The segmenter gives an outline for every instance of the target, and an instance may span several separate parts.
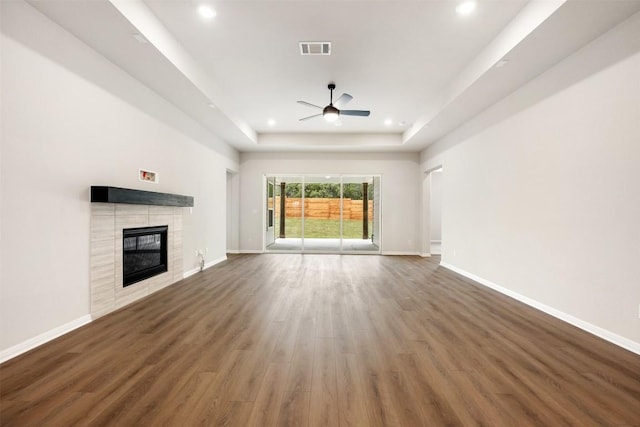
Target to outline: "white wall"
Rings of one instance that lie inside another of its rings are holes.
[[[382,175],[382,239],[381,243],[383,253],[418,253],[419,241],[418,237],[420,188],[419,183],[419,157],[416,153],[242,153],[240,159],[241,189],[241,202],[240,241],[241,249],[245,251],[261,251],[263,242],[263,173],[282,174],[343,174]]]
[[[443,215],[443,262],[545,306],[571,320],[638,351],[640,344],[640,129],[640,14],[635,16],[545,73],[452,135],[422,153],[422,171],[443,163],[445,172]]]
[[[238,154],[172,106],[25,3],[21,2],[2,2],[2,53],[1,84],[2,96],[1,193],[0,352],[89,314],[89,255],[90,185],[109,185],[195,196],[193,214],[184,209],[184,270],[196,267],[195,249],[209,248],[208,259],[224,257],[226,248],[225,207],[226,170],[238,168]],[[140,167],[159,172],[160,183],[156,185],[139,182],[136,176]]]

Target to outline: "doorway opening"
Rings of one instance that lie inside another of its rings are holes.
[[[443,195],[443,169],[441,166],[425,172],[423,183],[423,223],[422,250],[423,256],[438,255],[442,255],[442,217]]]
[[[442,187],[443,168],[439,168],[439,169],[432,171],[430,175],[431,179],[430,227],[430,236],[431,254],[437,255],[441,255],[442,251]]]
[[[239,245],[239,227],[238,223],[239,211],[239,173],[227,170],[226,175],[226,253],[238,253]]]
[[[380,176],[371,175],[279,175],[266,175],[265,232],[265,250],[273,252],[355,253],[380,253]]]

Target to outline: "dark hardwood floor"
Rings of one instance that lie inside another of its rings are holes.
[[[0,366],[0,424],[4,426],[141,425],[424,426],[457,425],[515,426],[640,426],[640,357],[472,282],[438,266],[439,258],[275,254],[230,256],[229,260],[5,363]]]

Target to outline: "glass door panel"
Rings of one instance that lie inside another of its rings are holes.
[[[291,251],[300,252],[302,248],[302,178],[293,176],[279,176],[275,177],[274,192],[274,243],[266,247],[268,251]]]
[[[358,252],[379,251],[378,246],[373,243],[373,237],[377,232],[374,228],[374,181],[373,176],[345,176],[343,179],[343,197],[342,201],[343,221],[343,252]]]
[[[340,224],[340,176],[306,176],[304,187],[304,252],[336,252],[340,250],[341,229]]]

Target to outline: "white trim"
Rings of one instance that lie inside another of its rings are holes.
[[[242,254],[261,254],[266,252],[263,250],[237,250],[237,251],[233,253]]]
[[[220,257],[213,260],[205,264],[204,269],[207,269],[213,266],[222,262],[226,261],[227,259],[226,255],[221,257]]]
[[[89,323],[92,321],[91,315],[87,314],[77,319],[43,333],[4,350],[0,351],[0,363],[4,362],[26,352],[54,339]]]
[[[196,273],[200,272],[200,268],[195,268],[184,272],[183,275],[183,279],[185,279],[191,276],[196,274]]]
[[[631,340],[568,314],[530,298],[496,284],[459,268],[441,261],[440,265],[452,271],[470,279],[480,284],[490,288],[559,319],[623,348],[640,355],[640,343]]]
[[[419,255],[424,258],[432,257],[431,256],[432,254],[430,253],[420,253]]]
[[[226,252],[228,254],[237,254],[241,253],[240,250],[236,249],[227,249]]]
[[[205,263],[203,270],[205,270],[213,266],[226,260],[227,260],[226,254],[225,256],[221,257],[218,258],[208,262],[209,263]],[[200,268],[196,267],[196,268],[186,271],[183,275],[183,279],[185,279],[201,271]]]
[[[421,254],[420,252],[414,251],[383,251],[382,250],[381,255],[396,256],[420,256]]]

